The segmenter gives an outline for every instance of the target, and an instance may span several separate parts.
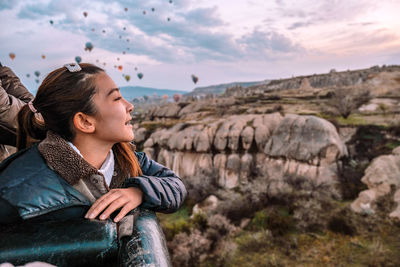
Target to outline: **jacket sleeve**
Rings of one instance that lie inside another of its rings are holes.
[[[11,69],[2,66],[0,69],[0,123],[11,130],[16,132],[17,122],[16,117],[18,113],[22,106],[23,106],[33,98],[33,96],[22,84],[17,76],[13,73]]]
[[[154,211],[166,213],[171,213],[177,211],[180,207],[185,199],[187,194],[186,188],[181,180],[173,171],[158,163],[148,158],[144,152],[135,152],[135,154],[138,159],[143,175],[136,177],[126,179],[124,183],[123,187],[137,187],[141,189],[143,193],[143,201],[140,207],[153,210]]]
[[[2,83],[2,86],[7,93],[7,94],[11,95],[20,100],[26,103],[33,99],[33,96],[26,88],[21,82],[20,80],[10,68],[4,66],[0,66],[0,79]]]

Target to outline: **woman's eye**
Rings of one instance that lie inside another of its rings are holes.
[[[118,97],[114,100],[117,101],[122,99],[122,97]]]

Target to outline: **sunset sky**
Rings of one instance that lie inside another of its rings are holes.
[[[246,0],[171,0],[124,0],[120,1],[48,0],[20,1],[16,0],[0,0],[0,62],[14,70],[30,90],[36,90],[39,84],[35,82],[34,70],[41,71],[40,80],[52,70],[74,60],[75,56],[82,56],[82,62],[91,62],[103,67],[119,86],[132,85],[190,91],[196,87],[236,81],[256,81],[327,72],[333,68],[338,71],[350,69],[366,68],[376,65],[400,64],[400,1],[396,0]],[[95,46],[91,52],[83,50],[87,41]],[[191,79],[192,73],[199,77],[198,83],[194,84]],[[133,78],[127,83],[122,74],[128,74]],[[136,75],[139,71],[145,76],[140,81]],[[15,59],[11,60],[8,53],[15,53]],[[122,71],[117,70],[118,65],[124,66]],[[82,12],[88,12],[86,18]]]

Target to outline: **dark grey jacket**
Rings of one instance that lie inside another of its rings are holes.
[[[33,147],[19,152],[9,157],[0,164],[0,223],[4,224],[36,217],[46,214],[57,218],[64,219],[82,217],[90,207],[91,203],[78,191],[57,173],[49,168],[39,151],[36,144]],[[135,152],[136,157],[138,158],[143,175],[138,177],[127,178],[122,187],[127,187],[134,186],[140,188],[143,192],[143,200],[141,207],[155,211],[167,213],[176,211],[182,204],[186,196],[187,192],[180,178],[167,168],[150,159],[142,152]]]

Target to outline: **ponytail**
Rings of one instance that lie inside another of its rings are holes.
[[[22,107],[17,116],[18,123],[17,132],[17,140],[16,145],[18,151],[31,146],[33,144],[42,140],[46,137],[46,131],[43,119],[39,119],[40,114],[33,113],[27,104]]]
[[[134,177],[141,175],[142,175],[142,172],[137,158],[134,154],[134,148],[132,148],[132,145],[128,142],[122,142],[115,144],[113,148],[114,148],[115,153],[114,153],[116,161],[121,168],[123,172],[127,175]]]

